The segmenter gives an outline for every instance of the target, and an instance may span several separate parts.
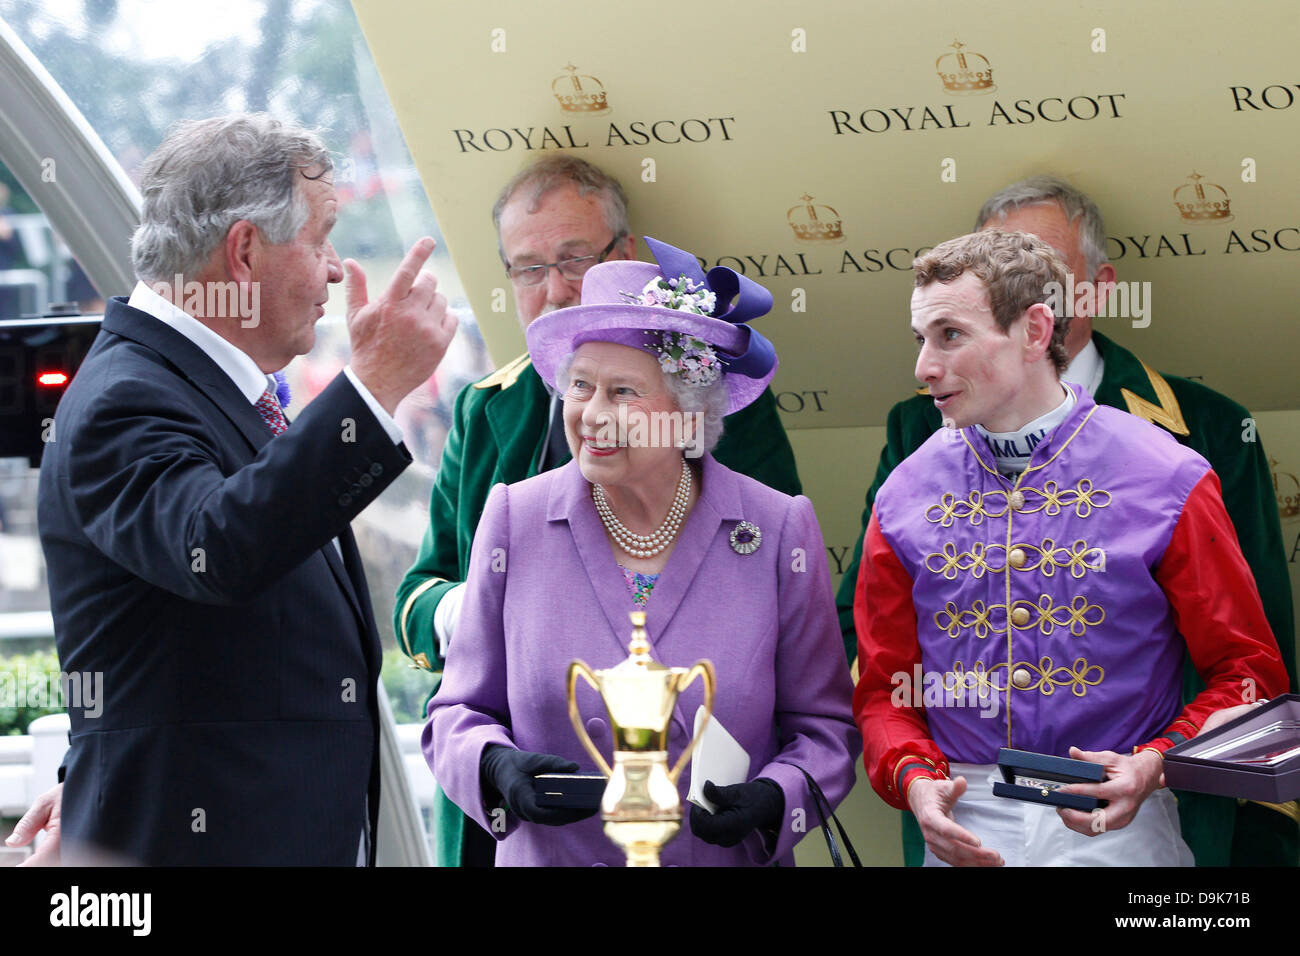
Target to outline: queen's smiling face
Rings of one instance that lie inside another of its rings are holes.
[[[564,394],[564,420],[567,442],[586,479],[610,491],[648,489],[667,482],[674,485],[681,471],[682,449],[662,438],[673,431],[658,427],[665,414],[682,414],[666,386],[658,361],[647,351],[615,343],[589,342],[579,346],[570,365],[568,387]]]

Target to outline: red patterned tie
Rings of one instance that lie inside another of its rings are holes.
[[[288,424],[275,393],[269,386],[257,402],[255,406],[264,422],[276,437],[287,429]]]

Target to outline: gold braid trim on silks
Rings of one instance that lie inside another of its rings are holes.
[[[1139,359],[1140,364],[1146,373],[1157,398],[1158,404],[1154,404],[1136,394],[1128,388],[1122,388],[1121,393],[1126,403],[1128,412],[1151,423],[1164,428],[1177,435],[1188,436],[1190,432],[1186,424],[1179,404],[1171,388],[1162,376]]]
[[[958,687],[975,692],[981,699],[988,699],[990,692],[999,693],[1005,692],[1007,688],[998,686],[994,678],[994,672],[999,668],[1006,667],[1005,663],[995,665],[992,669],[986,670],[984,662],[976,660],[970,670],[966,670],[962,660],[954,660],[951,670],[942,675],[943,690],[950,694],[956,694]]]
[[[1069,687],[1076,697],[1086,697],[1087,687],[1100,685],[1104,679],[1104,670],[1101,666],[1088,663],[1084,657],[1076,658],[1072,665],[1055,665],[1051,656],[1043,656],[1036,666],[1028,661],[1020,661],[1009,667],[1004,661],[990,669],[990,674],[1004,666],[1012,673],[1018,669],[1024,668],[1038,675],[1038,679],[1026,687],[1018,687],[1013,680],[1009,681],[1009,689],[1027,691],[1039,690],[1043,696],[1052,696],[1058,687]]]
[[[1045,577],[1052,577],[1057,569],[1068,570],[1075,579],[1081,578],[1089,571],[1099,572],[1105,570],[1105,554],[1103,549],[1089,546],[1084,539],[1078,539],[1070,546],[1058,546],[1053,538],[1043,538],[1041,544],[1013,543],[1010,551],[1018,549],[1037,554],[1037,559],[1012,569],[1023,574],[1041,570]],[[1008,567],[1005,559],[1000,566],[989,565],[988,560],[995,552],[1007,553],[1007,547],[999,544],[974,543],[970,551],[957,552],[955,542],[946,542],[941,551],[928,553],[924,562],[927,570],[954,581],[960,571],[969,571],[977,579],[987,573],[1004,573]]]
[[[934,615],[934,624],[952,639],[958,639],[964,630],[973,629],[977,639],[983,640],[991,634],[1006,634],[1012,630],[1027,631],[1036,628],[1045,636],[1051,636],[1057,627],[1067,628],[1074,637],[1084,637],[1088,627],[1098,627],[1105,619],[1104,607],[1089,603],[1084,595],[1076,595],[1068,605],[1056,604],[1050,595],[1042,594],[1034,601],[1019,599],[1011,602],[1010,608],[1005,604],[986,605],[982,600],[975,600],[969,610],[960,610],[954,602],[946,602],[943,608]],[[991,615],[999,609],[1007,614],[1007,626],[1000,627],[991,622]],[[1016,624],[1010,617],[1015,609],[1024,609],[1029,616],[1024,624]]]
[[[933,760],[924,756],[913,754],[907,754],[897,760],[889,779],[891,788],[898,794],[898,770],[905,763],[922,763],[926,765],[938,775],[939,779],[950,779],[944,771],[937,767]],[[903,794],[905,800],[907,795]]]
[[[1010,495],[1017,493],[1023,497],[1023,504],[1014,510],[1023,514],[1043,513],[1053,517],[1061,513],[1062,508],[1073,508],[1076,517],[1086,518],[1094,508],[1108,507],[1114,497],[1109,491],[1094,488],[1091,479],[1081,478],[1073,488],[1061,489],[1055,480],[1047,480],[1041,490],[1027,485],[1018,485],[1013,492],[995,489],[987,492],[972,490],[967,498],[959,500],[950,492],[944,494],[938,503],[928,506],[924,512],[925,519],[946,528],[952,526],[957,519],[969,520],[972,526],[980,526],[985,518],[999,518],[1011,512]]]
[[[1090,664],[1081,656],[1068,665],[1056,665],[1052,657],[1044,655],[1037,664],[1027,661],[1018,661],[1010,665],[1004,661],[985,669],[983,662],[977,661],[968,671],[961,660],[954,661],[951,670],[942,675],[943,690],[954,695],[960,686],[964,692],[972,692],[986,699],[990,692],[1001,693],[1011,690],[1026,692],[1037,691],[1044,696],[1052,696],[1058,687],[1069,687],[1076,697],[1085,697],[1088,687],[1097,686],[1104,681],[1104,669],[1100,665]],[[1038,676],[1036,680],[1024,687],[1019,686],[1010,678],[1017,669],[1023,669]],[[998,671],[1006,671],[1008,679],[1005,686],[1000,686],[996,678]]]

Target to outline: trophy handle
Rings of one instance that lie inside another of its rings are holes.
[[[677,689],[679,693],[692,683],[696,676],[703,676],[705,695],[705,717],[700,726],[700,730],[682,752],[669,774],[670,781],[676,785],[685,765],[694,751],[699,739],[712,716],[714,703],[716,678],[711,661],[706,659],[697,662],[687,673]]]
[[[572,660],[567,673],[566,690],[569,716],[581,743],[592,757],[607,779],[612,776],[612,770],[589,737],[581,720],[576,701],[576,688],[577,678],[580,674],[599,694],[600,688],[590,667],[581,660]]]

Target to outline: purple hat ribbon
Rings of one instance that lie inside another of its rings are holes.
[[[773,297],[768,289],[727,267],[716,266],[705,275],[698,260],[692,254],[645,235],[644,240],[657,261],[665,278],[675,278],[683,274],[693,282],[703,284],[716,294],[716,305],[710,317],[740,325],[768,313],[773,306]],[[744,354],[734,355],[719,349],[728,373],[736,373],[761,380],[777,363],[773,345],[756,330],[744,325],[749,334],[749,344]]]

